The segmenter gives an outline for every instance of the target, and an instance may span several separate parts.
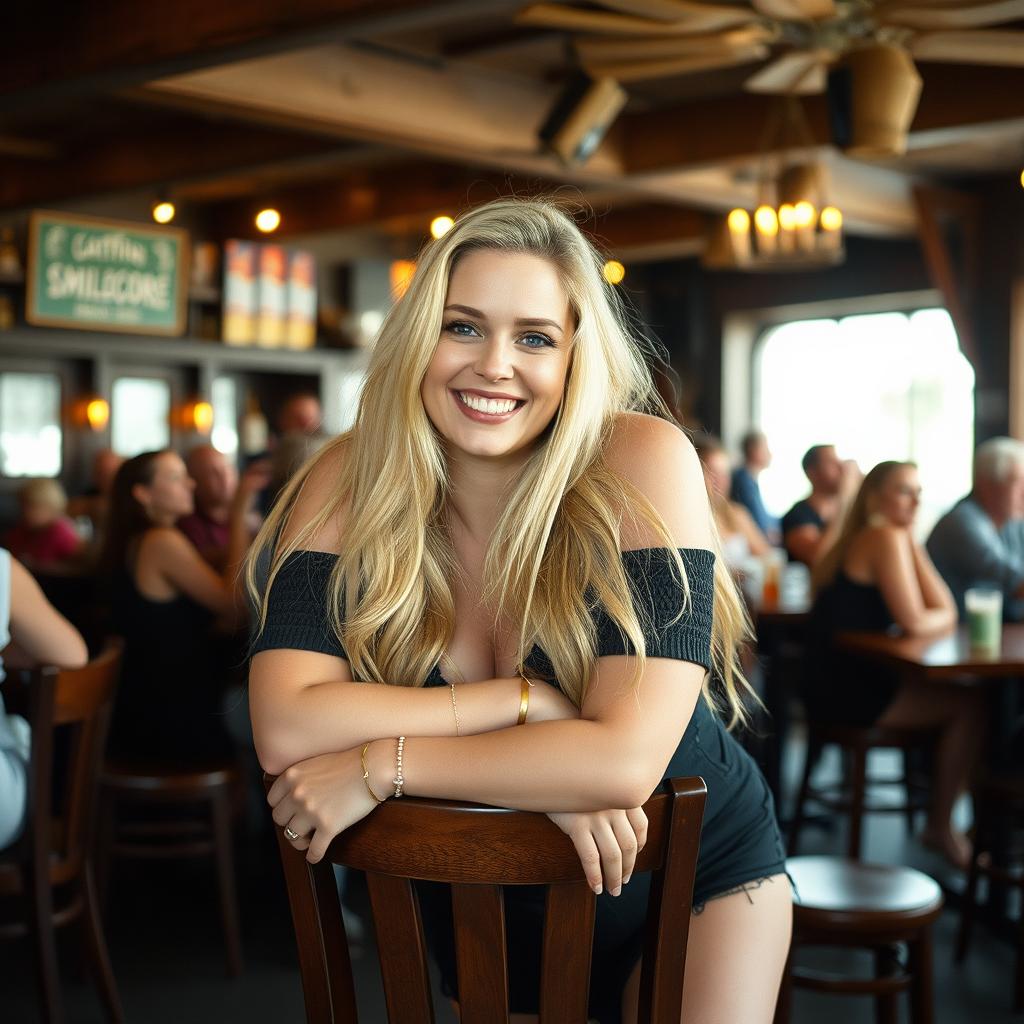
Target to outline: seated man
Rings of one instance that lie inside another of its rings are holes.
[[[741,445],[743,463],[732,471],[731,500],[746,508],[763,534],[773,543],[778,543],[780,539],[779,521],[769,514],[763,502],[758,479],[760,473],[770,465],[772,457],[765,434],[756,429],[748,432],[743,438]]]
[[[1024,444],[1012,438],[992,438],[978,446],[974,456],[972,490],[937,522],[927,542],[927,548],[938,570],[950,588],[962,617],[964,613],[964,592],[973,585],[983,584],[994,585],[1004,592],[1004,617],[1016,621],[1024,621]]]
[[[811,495],[797,502],[785,515],[782,521],[783,543],[791,560],[813,566],[818,557],[830,548],[839,535],[845,510],[858,490],[862,476],[855,462],[840,460],[833,445],[816,445],[807,450],[802,460],[802,468],[812,486]]]

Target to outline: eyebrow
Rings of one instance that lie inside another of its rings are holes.
[[[545,318],[519,318],[514,322],[518,326],[532,326],[536,327],[545,326],[553,328],[559,332],[563,332],[563,327],[555,321]],[[460,312],[478,319],[487,321],[486,313],[474,308],[459,304],[450,304],[443,308],[447,311]]]

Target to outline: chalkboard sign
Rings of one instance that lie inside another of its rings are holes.
[[[26,320],[34,324],[154,335],[182,335],[186,322],[188,235],[183,230],[46,211],[33,211],[30,222],[26,307]]]

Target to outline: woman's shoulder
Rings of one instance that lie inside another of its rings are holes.
[[[677,547],[712,547],[708,500],[703,475],[695,449],[683,430],[669,421],[653,416],[633,412],[620,414],[613,424],[604,451],[604,460],[610,470],[633,487],[651,504],[663,520]],[[621,542],[624,548],[662,544],[662,540],[642,523],[631,522],[632,516],[623,517]]]
[[[324,508],[336,501],[340,482],[351,454],[350,435],[344,435],[327,444],[317,456],[294,497],[294,505],[288,514],[281,538],[283,545],[301,536],[301,548],[335,554],[340,553],[342,537],[350,503],[342,501],[332,516],[306,536],[302,536],[303,531],[315,523]]]

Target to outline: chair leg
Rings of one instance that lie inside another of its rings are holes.
[[[1021,1013],[1024,1009],[1024,915],[1018,924],[1014,988],[1014,995],[1013,1008],[1015,1013]]]
[[[862,826],[865,800],[866,780],[867,752],[865,748],[856,748],[851,753],[850,783],[851,787],[849,821],[849,831],[847,855],[850,859],[859,860],[861,855]]]
[[[968,949],[977,906],[977,890],[981,872],[979,862],[987,844],[987,807],[981,803],[977,809],[974,840],[966,884],[961,903],[960,922],[954,952],[954,962],[958,964],[963,962]]]
[[[810,779],[821,750],[820,745],[814,744],[809,734],[803,774],[789,833],[787,855],[792,856],[796,855],[808,798],[810,791]]]
[[[38,864],[30,867],[26,887],[27,907],[34,951],[37,981],[40,998],[41,1018],[45,1024],[63,1024],[64,1016],[60,985],[53,918],[53,898],[48,871]]]
[[[109,1018],[115,1024],[121,1024],[125,1018],[111,965],[100,913],[98,891],[91,862],[87,860],[83,866],[82,880],[83,892],[83,924],[87,948],[92,963],[95,983]]]
[[[884,978],[899,972],[898,950],[890,945],[874,948],[875,978]],[[875,996],[875,1014],[876,1024],[898,1024],[898,995],[893,992]]]
[[[933,944],[931,926],[922,929],[917,938],[909,943],[909,965],[912,975],[910,995],[911,1011],[911,1024],[934,1024],[933,955]]]
[[[115,816],[115,797],[101,787],[99,798],[99,810],[95,841],[96,888],[99,909],[106,914],[109,886],[110,864],[115,836],[116,821]]]
[[[220,895],[221,913],[226,943],[229,976],[238,977],[243,970],[237,895],[232,844],[230,799],[227,789],[221,789],[214,796],[212,806],[213,822]]]
[[[903,748],[901,752],[902,760],[903,783],[905,807],[905,818],[908,836],[913,837],[915,830],[915,795],[914,772],[915,751],[910,748]]]

